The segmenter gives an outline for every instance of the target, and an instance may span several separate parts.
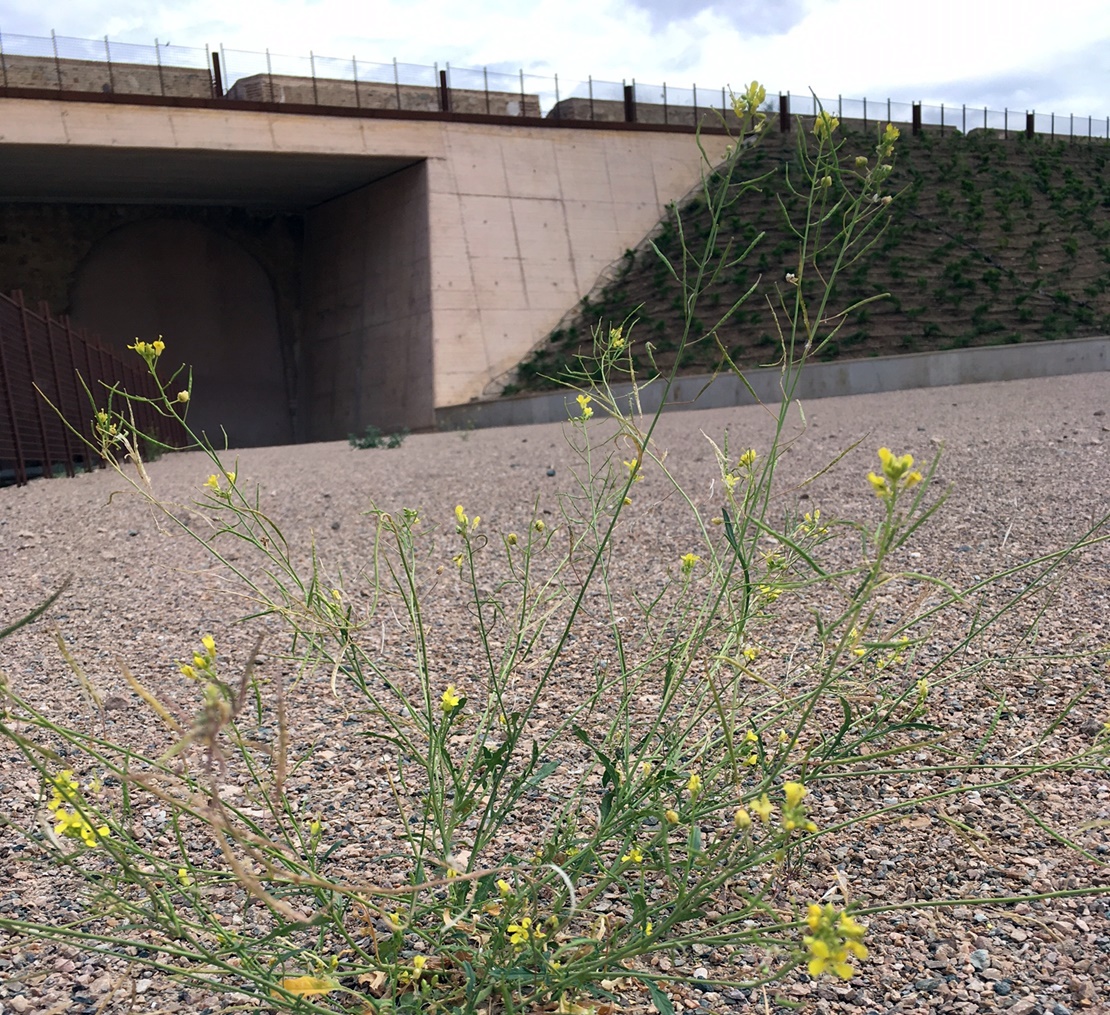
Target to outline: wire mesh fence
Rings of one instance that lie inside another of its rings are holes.
[[[365,61],[355,56],[296,55],[219,48],[174,46],[155,40],[153,46],[52,35],[48,38],[0,33],[0,84],[6,89],[210,99],[270,104],[480,116],[541,118],[608,123],[636,123],[680,127],[719,125],[730,117],[731,97],[727,88],[597,80],[573,81],[515,70]],[[822,107],[849,122],[912,124],[915,129],[968,132],[983,129],[1009,134],[1032,133],[1070,139],[1110,139],[1110,117],[1078,116],[970,106],[791,94],[785,91],[772,104],[778,112],[811,117]]]

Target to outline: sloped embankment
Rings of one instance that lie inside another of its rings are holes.
[[[879,292],[891,295],[856,312],[824,351],[823,358],[836,359],[1104,334],[1110,331],[1110,144],[1011,137],[978,131],[971,134],[902,136],[891,186],[896,197],[888,228],[876,244],[839,276],[832,305],[839,309]],[[731,240],[733,257],[763,230],[767,234],[743,263],[726,269],[699,302],[694,339],[707,334],[725,309],[755,282],[756,293],[717,334],[737,363],[747,367],[776,360],[778,336],[768,304],[797,255],[787,217],[800,215],[802,202],[785,184],[784,165],[795,180],[802,174],[796,137],[774,134],[752,149],[741,171],[747,179],[773,171],[758,191],[749,191],[727,211],[717,248],[722,254]],[[550,379],[589,348],[592,328],[633,317],[640,367],[648,366],[644,345],[650,342],[661,367],[672,362],[682,331],[682,291],[648,243],[626,253],[611,282],[581,302],[531,358],[523,363],[507,392],[554,387]],[[678,209],[691,248],[702,250],[710,228],[706,203],[697,197]],[[686,351],[684,370],[710,373],[721,359],[715,342],[709,336]],[[661,252],[676,262],[682,255],[673,212],[652,235]],[[845,135],[841,161],[850,166],[856,154],[873,155],[874,137],[858,133]]]

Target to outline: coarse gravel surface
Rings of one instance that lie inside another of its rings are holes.
[[[713,984],[752,975],[746,956],[696,948],[657,967],[690,976],[670,989],[677,1010],[720,1013],[798,1010],[827,1013],[1110,1012],[1110,925],[1103,896],[933,909],[927,904],[946,897],[1006,897],[1108,885],[1110,787],[1104,771],[1034,774],[1003,790],[972,788],[926,806],[906,806],[821,839],[787,889],[790,899],[812,900],[844,884],[855,899],[923,904],[870,919],[869,954],[852,981],[812,980],[801,967],[773,990],[751,992]],[[932,487],[952,494],[892,566],[936,575],[961,588],[1075,542],[1110,511],[1110,372],[817,400],[791,415],[791,447],[780,463],[771,513],[821,511],[822,519],[878,522],[880,507],[866,479],[881,444],[926,462],[943,450]],[[72,583],[47,616],[5,640],[0,669],[17,693],[34,698],[61,722],[88,722],[89,709],[60,655],[55,628],[105,700],[111,737],[157,753],[168,736],[121,676],[121,663],[187,723],[197,696],[176,668],[209,632],[230,664],[242,667],[260,631],[266,633],[261,673],[271,675],[287,648],[271,619],[236,623],[252,609],[194,540],[166,525],[110,471],[0,490],[0,627],[33,608],[69,577]],[[338,576],[356,611],[371,610],[375,520],[367,509],[419,508],[444,571],[426,598],[436,683],[474,684],[481,667],[456,568],[455,504],[482,516],[482,533],[527,532],[535,511],[558,532],[560,495],[574,496],[576,456],[562,425],[411,435],[398,450],[354,450],[342,443],[247,449],[234,455],[238,486],[253,490],[306,567],[312,546],[326,575]],[[930,717],[961,757],[1053,759],[1091,748],[1109,719],[1110,547],[1103,542],[1083,549],[1034,598],[1020,604],[996,640],[982,639],[968,650],[980,658],[929,694]],[[171,982],[134,959],[114,961],[75,948],[22,942],[0,932],[0,1013],[222,1012],[235,1000]],[[350,701],[320,672],[304,677],[295,694],[294,742],[316,745],[315,772],[302,788],[314,808],[332,795],[330,827],[346,869],[376,876],[375,858],[394,844],[396,822],[389,791],[360,738],[348,735]],[[617,597],[659,589],[700,546],[693,518],[656,467],[648,467],[615,534],[611,565]],[[719,513],[720,477],[710,443],[728,430],[731,450],[768,446],[771,417],[759,407],[668,413],[654,435],[667,467],[706,517]],[[83,903],[13,831],[0,827],[0,919],[61,920]],[[813,813],[830,825],[858,808],[900,804],[960,783],[909,773],[853,785],[841,799],[833,782],[813,792]],[[182,506],[197,531],[204,527],[203,488],[211,464],[198,453],[182,453],[147,465],[157,496]],[[589,615],[539,710],[539,720],[573,706],[605,621]],[[0,814],[33,825],[41,791],[10,742],[0,744]],[[809,619],[805,608],[764,636],[769,660],[788,658]],[[388,610],[368,624],[367,637],[395,642]],[[880,605],[887,612],[914,607],[896,600],[907,587],[894,582]],[[628,989],[622,1010],[651,1011],[648,995]],[[1015,596],[1032,572],[1018,570],[997,593]],[[230,547],[231,563],[250,568],[254,557]],[[1070,838],[1083,852],[1061,845],[1046,828]],[[1019,645],[1003,652],[1004,634]]]

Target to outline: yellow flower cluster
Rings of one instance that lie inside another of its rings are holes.
[[[821,141],[825,141],[829,140],[838,128],[840,123],[839,119],[822,109],[816,118],[813,129],[814,135]]]
[[[472,532],[478,528],[480,521],[480,516],[476,515],[471,519],[465,512],[463,507],[460,503],[455,509],[456,523],[457,521],[456,530],[458,534],[464,535],[468,532]]]
[[[592,400],[591,395],[579,394],[576,399],[580,409],[580,415],[578,418],[583,421],[587,420],[593,416],[594,411],[589,404]]]
[[[823,907],[812,903],[808,908],[806,923],[810,933],[803,937],[803,942],[809,955],[808,972],[815,978],[828,970],[844,980],[850,979],[856,971],[849,962],[850,957],[865,959],[869,951],[861,942],[867,930],[844,911],[839,912],[830,904]]]
[[[547,935],[541,928],[533,925],[532,917],[522,917],[518,923],[509,924],[507,928],[509,935],[510,944],[515,948],[522,949],[530,943],[543,940]]]
[[[609,335],[609,344],[611,349],[618,352],[624,349],[626,341],[623,335],[623,326],[615,326],[610,328]]]
[[[96,847],[98,841],[109,837],[110,829],[105,823],[94,828],[75,806],[80,796],[80,786],[72,770],[64,770],[47,779],[54,793],[47,806],[53,813],[55,821],[54,831],[57,836],[78,839],[88,848]]]
[[[227,498],[229,491],[224,491],[221,486],[221,480],[218,475],[212,474],[206,480],[203,485],[217,494],[220,494]],[[223,474],[230,484],[234,484],[236,479],[236,472],[232,471],[228,471]]]
[[[214,639],[210,634],[202,637],[203,654],[195,652],[191,663],[184,663],[179,666],[180,672],[188,678],[193,680],[204,679],[215,679],[215,672],[214,668],[217,652]]]
[[[784,802],[782,808],[782,825],[784,830],[789,833],[798,830],[814,833],[818,830],[816,824],[808,817],[806,808],[802,801],[807,794],[807,790],[802,783],[787,781],[784,785]]]
[[[681,558],[681,569],[683,575],[689,575],[693,570],[695,566],[700,560],[700,556],[691,552],[684,554]]]
[[[900,491],[909,489],[921,482],[923,478],[920,472],[912,469],[914,462],[912,455],[908,454],[896,456],[886,446],[878,450],[881,466],[881,474],[869,473],[867,477],[879,499],[888,500],[895,498]]]
[[[133,350],[151,365],[161,355],[165,348],[165,344],[160,335],[159,338],[153,342],[149,343],[136,339],[135,343],[126,347]]]
[[[446,714],[453,712],[460,704],[463,701],[454,684],[449,683],[446,688],[441,697],[441,709]]]

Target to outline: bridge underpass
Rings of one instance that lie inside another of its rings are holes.
[[[0,288],[22,287],[29,301],[42,299],[113,344],[164,335],[172,361],[194,366],[194,420],[219,442],[223,427],[232,446],[340,438],[368,424],[416,429],[434,425],[436,409],[487,394],[594,285],[600,274],[650,230],[668,202],[681,198],[698,179],[700,155],[689,134],[471,123],[456,119],[391,120],[219,109],[105,105],[65,100],[0,99],[0,229]]]

